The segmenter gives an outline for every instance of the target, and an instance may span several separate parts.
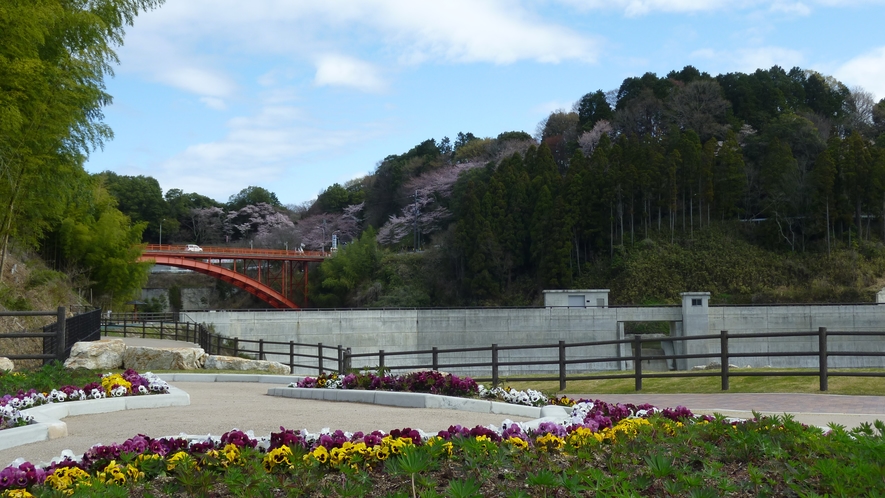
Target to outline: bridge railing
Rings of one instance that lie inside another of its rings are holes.
[[[145,250],[147,252],[176,252],[197,257],[201,255],[217,255],[219,254],[237,256],[253,256],[257,255],[276,256],[298,256],[321,257],[328,256],[332,253],[319,251],[302,251],[294,249],[275,249],[228,247],[211,246],[203,247],[201,251],[188,251],[186,245],[148,244]]]

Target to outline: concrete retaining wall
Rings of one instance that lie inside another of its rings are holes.
[[[624,322],[670,321],[671,336],[692,336],[718,334],[722,329],[734,334],[785,331],[817,331],[819,326],[834,331],[873,331],[885,329],[885,305],[725,307],[708,307],[709,293],[684,293],[682,306],[656,307],[580,308],[558,307],[503,309],[447,309],[233,312],[188,312],[186,317],[199,323],[212,324],[218,334],[232,338],[346,346],[356,353],[409,351],[454,348],[527,345],[554,345],[560,340],[570,343],[601,341],[624,338]],[[730,340],[730,353],[759,353],[759,356],[731,360],[740,366],[817,367],[817,357],[771,358],[765,353],[790,351],[817,352],[817,338]],[[617,361],[569,366],[569,373],[597,370],[632,369],[631,347],[623,346],[568,348],[568,358],[625,358]],[[490,376],[491,367],[447,368],[448,363],[487,363],[491,361],[490,352],[466,352],[439,356],[440,369],[461,375]],[[830,337],[829,351],[885,351],[885,338]],[[557,347],[499,352],[499,362],[518,361],[558,361]],[[676,354],[719,354],[719,339],[675,343]],[[885,358],[863,357],[830,357],[829,367],[885,367]],[[501,367],[501,375],[557,372],[557,365],[535,365],[515,368]],[[385,365],[392,366],[431,362],[431,354],[386,358]],[[264,351],[284,353],[286,357],[269,354],[267,359],[288,363],[289,346],[266,346]],[[711,358],[677,361],[680,370],[719,360]],[[355,358],[353,368],[377,367],[377,359],[366,360]],[[296,369],[295,373],[314,374],[312,370]],[[316,354],[316,348],[311,349],[302,353]]]

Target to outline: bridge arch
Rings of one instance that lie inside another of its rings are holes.
[[[270,287],[247,276],[223,267],[204,261],[180,256],[153,254],[145,254],[140,257],[139,261],[188,269],[200,273],[219,279],[248,292],[275,308],[299,309],[299,306],[279,292]]]

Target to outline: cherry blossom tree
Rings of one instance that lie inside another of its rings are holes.
[[[408,236],[414,233],[416,226],[420,234],[425,235],[440,231],[453,214],[440,202],[451,197],[453,187],[462,172],[481,166],[481,162],[468,162],[434,170],[418,177],[412,179],[403,187],[406,191],[415,193],[415,200],[403,208],[399,214],[391,215],[387,222],[379,230],[377,238],[379,243],[390,245],[400,242]]]
[[[308,216],[299,221],[296,227],[296,232],[305,248],[311,250],[321,250],[331,245],[332,234],[338,235],[339,241],[347,243],[359,236],[362,219],[360,215],[364,207],[364,203],[346,206],[341,213],[325,213]]]
[[[260,247],[281,246],[290,241],[294,243],[295,225],[286,215],[276,210],[271,204],[264,203],[247,205],[237,210],[230,211],[226,214],[224,222],[224,233],[233,240],[249,238]]]
[[[590,157],[598,144],[603,134],[608,134],[610,138],[614,136],[614,130],[609,121],[604,119],[596,122],[592,129],[581,134],[581,135],[578,139],[578,143],[585,156]]]
[[[187,233],[184,240],[192,240],[198,244],[221,242],[224,232],[225,213],[221,208],[215,207],[209,207],[207,208],[195,208],[190,210],[190,215],[182,231]]]

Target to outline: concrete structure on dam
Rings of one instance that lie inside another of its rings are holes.
[[[290,311],[194,311],[183,313],[188,319],[213,326],[216,333],[231,338],[345,346],[355,353],[407,351],[497,346],[548,345],[552,347],[499,351],[498,362],[555,360],[559,359],[558,340],[569,344],[624,339],[625,324],[633,322],[667,322],[671,337],[719,334],[723,329],[732,334],[761,334],[769,332],[817,332],[819,327],[842,332],[885,330],[885,305],[871,304],[843,305],[715,306],[709,306],[709,292],[682,293],[682,304],[674,306],[608,306],[608,290],[545,291],[545,308],[427,309],[373,309]],[[733,339],[729,343],[730,354],[759,353],[755,356],[735,359],[732,363],[757,367],[818,367],[818,337]],[[633,369],[630,343],[568,348],[568,359],[613,359],[601,363],[569,365],[569,373],[596,370]],[[844,337],[830,336],[829,351],[885,351],[885,337]],[[674,341],[676,354],[719,354],[719,338],[691,341]],[[885,367],[885,358],[834,356],[829,359],[829,367]],[[489,352],[467,352],[439,355],[440,369],[446,371],[446,363],[489,363]],[[500,368],[502,375],[557,372],[556,364]],[[389,366],[431,362],[428,355],[390,357],[384,363]],[[719,360],[712,358],[677,359],[676,368],[682,370]],[[490,375],[489,366],[447,370],[466,375]],[[810,356],[768,357],[768,352],[808,352]],[[266,346],[265,351],[289,354],[289,346]],[[378,366],[356,358],[352,366],[357,368]],[[268,359],[282,359],[269,354]]]

